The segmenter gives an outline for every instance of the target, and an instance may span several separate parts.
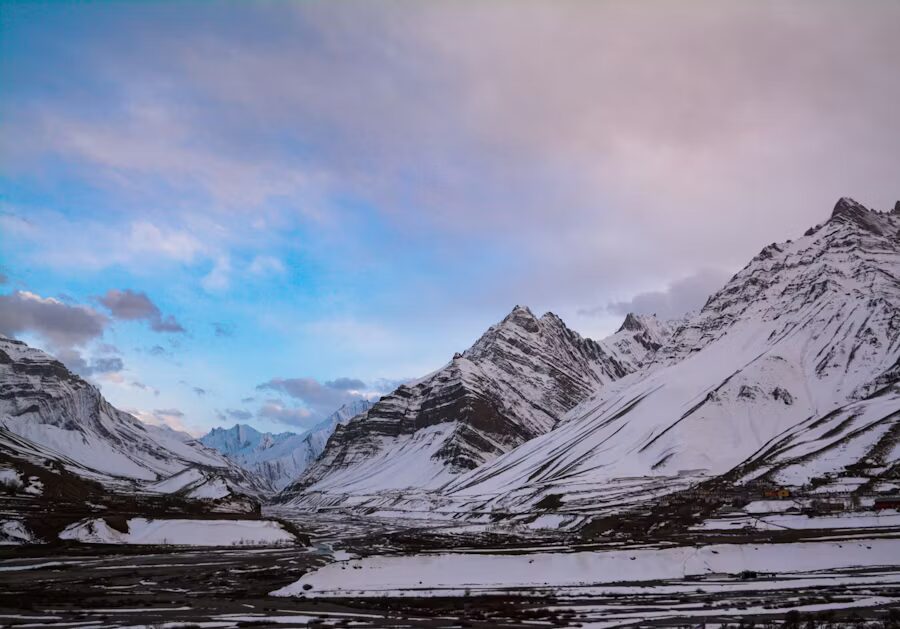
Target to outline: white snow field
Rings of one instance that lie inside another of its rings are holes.
[[[371,557],[329,564],[304,576],[293,584],[272,592],[274,596],[357,597],[409,596],[457,596],[488,593],[523,594],[548,593],[573,595],[601,591],[608,585],[639,585],[651,582],[667,582],[711,575],[730,575],[737,578],[744,571],[775,575],[781,583],[819,576],[822,571],[829,571],[832,579],[842,570],[856,568],[883,568],[894,571],[900,562],[900,539],[866,539],[840,542],[808,542],[773,544],[723,544],[698,547],[644,548],[588,552],[505,554],[453,553]]]
[[[127,522],[128,533],[124,533],[111,527],[101,518],[85,520],[69,526],[59,534],[60,539],[100,544],[169,545],[202,546],[259,546],[293,544],[297,539],[278,522],[262,520],[208,520],[131,518]]]

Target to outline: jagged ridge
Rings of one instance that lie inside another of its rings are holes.
[[[338,493],[377,491],[382,488],[437,487],[459,472],[474,469],[529,440],[551,430],[563,414],[601,385],[619,379],[634,369],[649,349],[628,349],[625,334],[621,339],[621,348],[607,347],[572,331],[552,312],[538,318],[527,308],[518,305],[499,323],[489,329],[475,344],[438,371],[414,383],[404,385],[375,404],[369,412],[337,428],[320,460],[285,495],[290,497],[305,489]],[[631,345],[642,347],[631,335]],[[637,336],[649,334],[644,328]]]

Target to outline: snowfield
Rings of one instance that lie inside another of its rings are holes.
[[[777,575],[780,580],[818,572],[857,568],[895,568],[900,562],[900,539],[868,539],[839,542],[813,542],[774,544],[716,545],[654,549],[613,550],[593,552],[509,554],[446,553],[399,556],[377,556],[330,564],[304,576],[295,583],[272,592],[272,596],[359,597],[403,596],[457,596],[475,593],[535,594],[541,592],[558,594],[569,588],[581,589],[614,584],[634,584],[687,579],[709,575],[739,575],[745,571]]]
[[[60,539],[77,541],[85,543],[112,544],[208,546],[259,546],[293,544],[297,539],[278,522],[261,520],[194,520],[182,519],[150,520],[143,518],[132,518],[127,521],[127,533],[114,529],[102,518],[85,520],[69,526],[59,534]]]

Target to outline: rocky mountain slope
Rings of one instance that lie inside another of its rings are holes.
[[[309,465],[316,460],[324,450],[326,443],[336,426],[369,409],[373,404],[366,400],[358,400],[344,405],[328,417],[305,433],[301,434],[286,432],[276,434],[259,432],[247,424],[237,424],[230,428],[215,428],[198,440],[204,445],[218,451],[245,469],[257,475],[266,481],[276,490],[280,490],[298,478]]]
[[[730,485],[765,484],[876,490],[900,472],[900,204],[892,212],[875,212],[847,198],[839,200],[829,220],[795,240],[767,246],[708,301],[701,311],[684,323],[640,371],[602,388],[576,408],[558,428],[449,483],[442,491],[464,508],[526,512],[551,495],[571,513],[605,504],[612,510],[632,501],[646,501],[699,480],[718,477]]]
[[[242,496],[258,496],[267,490],[265,485],[218,453],[189,439],[184,434],[147,425],[110,405],[98,389],[71,372],[61,363],[44,353],[16,340],[0,336],[0,461],[5,469],[33,472],[51,470],[60,482],[80,483],[79,479],[105,488],[108,493],[172,496],[187,500],[227,501]],[[53,476],[44,479],[52,484]]]
[[[288,500],[304,491],[306,495],[317,492],[335,496],[411,488],[437,488],[459,473],[475,469],[526,442],[553,429],[559,418],[593,391],[630,373],[658,347],[669,331],[651,318],[631,318],[610,347],[579,336],[551,312],[538,318],[527,308],[518,306],[498,324],[490,328],[471,348],[455,356],[449,364],[420,380],[401,387],[375,404],[368,412],[337,428],[320,459],[284,495]]]

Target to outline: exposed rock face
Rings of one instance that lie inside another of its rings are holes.
[[[553,428],[561,416],[601,385],[619,379],[633,369],[634,360],[617,358],[617,351],[573,332],[552,312],[538,318],[526,307],[517,306],[504,320],[489,329],[472,347],[457,356],[440,370],[416,382],[401,387],[375,404],[368,412],[337,428],[321,457],[286,495],[293,496],[306,487],[312,491],[361,492],[408,487],[438,487],[453,475],[476,467]],[[642,328],[640,334],[651,334]]]
[[[306,433],[300,434],[289,432],[276,434],[259,432],[247,424],[237,424],[231,428],[215,428],[199,440],[203,444],[220,452],[245,469],[256,474],[266,481],[276,490],[280,490],[298,478],[309,465],[316,460],[323,451],[326,443],[336,426],[369,409],[373,404],[367,400],[360,399],[346,404]]]
[[[141,487],[153,493],[155,484],[192,470],[190,482],[172,483],[171,492],[197,492],[198,497],[220,499],[232,492],[256,494],[265,489],[256,479],[219,455],[176,432],[146,425],[108,403],[98,389],[71,372],[61,363],[44,353],[16,340],[0,337],[0,455],[41,464],[53,460],[72,473],[101,481],[117,488]]]

